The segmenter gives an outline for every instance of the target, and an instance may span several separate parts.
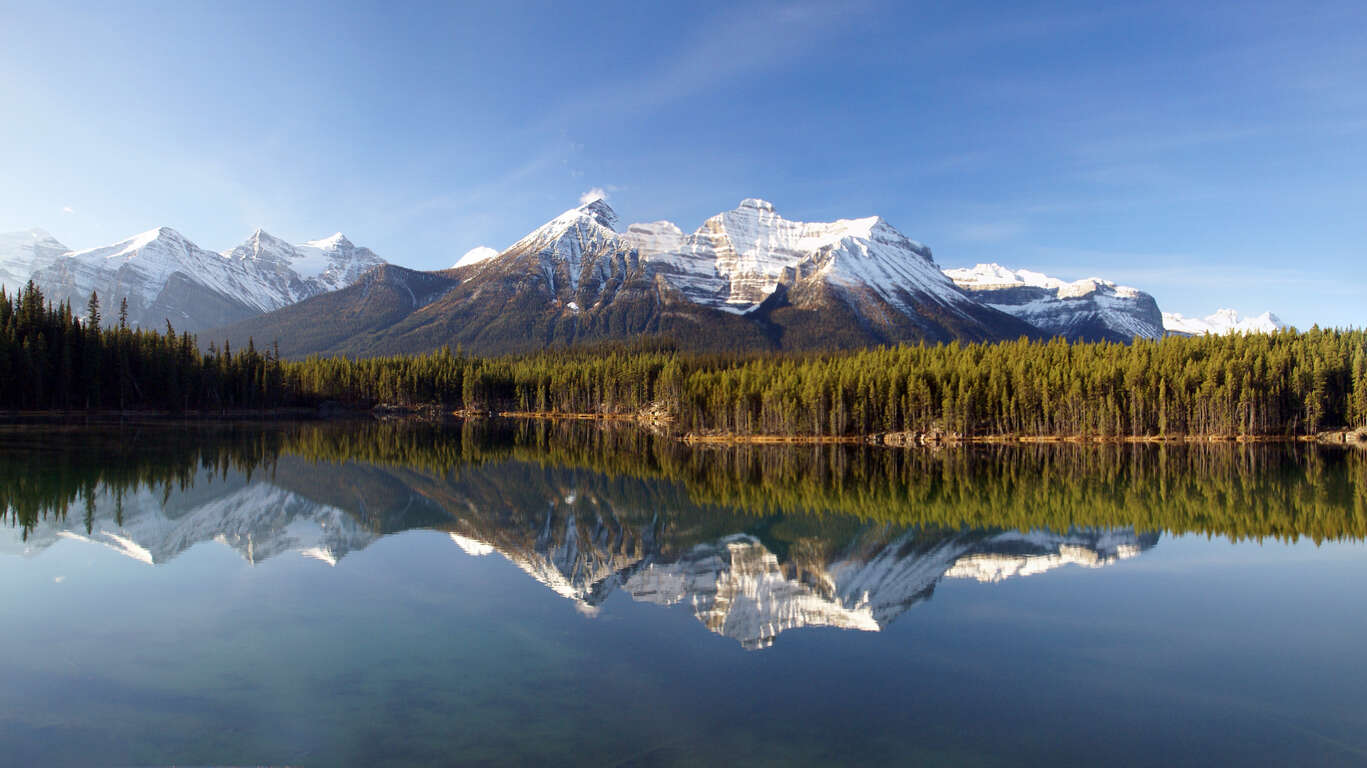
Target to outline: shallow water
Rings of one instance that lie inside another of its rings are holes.
[[[1367,455],[1299,446],[968,448],[932,453],[844,447],[695,450],[624,427],[493,423],[441,428],[414,425],[38,426],[0,430],[0,487],[9,516],[0,532],[0,677],[0,762],[18,765],[273,764],[824,764],[839,762],[969,765],[1070,764],[1361,764],[1367,757],[1367,613],[1359,586],[1367,582]]]

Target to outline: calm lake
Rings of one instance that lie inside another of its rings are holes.
[[[921,765],[1121,764],[1363,765],[1367,751],[1367,451],[1296,445],[958,447],[939,450],[838,446],[695,448],[633,428],[597,424],[493,421],[440,426],[386,423],[41,425],[0,427],[0,613],[0,765],[292,764],[296,765],[569,764],[604,765],[891,763]]]

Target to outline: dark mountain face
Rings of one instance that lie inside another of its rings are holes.
[[[446,274],[415,271],[392,265],[383,265],[367,273],[350,286],[320,295],[273,312],[256,316],[229,326],[200,334],[201,344],[228,342],[242,349],[250,338],[260,346],[278,342],[281,355],[288,357],[302,357],[312,353],[366,355],[384,354],[392,352],[376,339],[387,339],[391,329],[457,285],[457,281]]]
[[[928,250],[908,240],[879,220],[810,224],[784,221],[758,201],[708,221],[700,231],[686,238],[673,229],[614,231],[614,212],[600,201],[563,213],[494,258],[436,274],[386,267],[371,273],[356,285],[206,335],[242,344],[250,334],[258,344],[279,340],[282,353],[293,358],[313,353],[363,355],[423,352],[451,345],[479,354],[526,352],[553,346],[583,345],[644,336],[670,337],[682,348],[700,351],[809,350],[921,341],[982,340],[1041,335],[1027,323],[970,299],[936,268]]]

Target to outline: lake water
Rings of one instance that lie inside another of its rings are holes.
[[[1298,446],[1156,446],[964,447],[938,451],[839,447],[692,448],[636,429],[579,424],[487,422],[442,426],[369,424],[19,426],[0,429],[0,491],[7,514],[0,532],[0,765],[864,764],[997,765],[1121,764],[1363,765],[1367,753],[1367,452]]]

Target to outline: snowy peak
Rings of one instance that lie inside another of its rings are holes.
[[[70,252],[63,256],[68,259],[83,259],[89,257],[106,259],[131,258],[150,249],[154,252],[162,254],[174,253],[183,254],[199,250],[197,246],[171,227],[163,226],[140,233],[110,245]]]
[[[551,220],[517,242],[504,253],[510,257],[506,263],[510,268],[529,269],[541,275],[547,290],[561,301],[570,301],[584,282],[598,283],[620,266],[614,264],[615,257],[626,255],[627,247],[614,228],[618,217],[606,202],[598,199],[568,210]]]
[[[1166,331],[1176,335],[1225,335],[1237,333],[1272,333],[1289,327],[1277,316],[1269,311],[1257,316],[1241,318],[1238,312],[1232,309],[1223,308],[1203,318],[1190,318],[1177,313],[1163,313],[1163,324]]]
[[[581,236],[588,235],[601,237],[608,233],[615,234],[616,214],[604,200],[596,200],[565,211],[523,238],[517,245],[529,243],[548,243],[567,236]]]
[[[0,234],[0,286],[8,293],[12,294],[27,283],[35,271],[45,268],[56,262],[68,249],[43,229],[34,228],[27,230]]]
[[[499,251],[491,247],[481,245],[473,248],[468,251],[458,260],[451,267],[456,268],[468,266],[484,262],[496,257],[499,255]]]
[[[225,258],[244,263],[254,263],[276,272],[283,270],[292,273],[291,277],[299,279],[303,285],[294,291],[290,302],[348,285],[366,271],[385,262],[368,249],[357,247],[340,232],[328,237],[293,245],[258,228],[244,243],[222,254]]]
[[[296,246],[259,229],[238,247],[218,253],[203,249],[173,228],[161,226],[101,247],[70,251],[40,230],[0,236],[0,280],[6,288],[18,287],[32,279],[48,300],[82,307],[94,291],[108,307],[127,302],[130,324],[158,327],[169,320],[177,329],[195,331],[226,324],[347,285],[384,261],[366,248],[358,248],[340,235]]]
[[[582,205],[574,210],[580,215],[590,217],[600,225],[612,230],[619,219],[616,214],[605,200],[599,199]]]
[[[326,238],[316,240],[306,241],[305,245],[316,248],[328,251],[349,251],[356,247],[341,232],[337,232]]]
[[[879,216],[814,223],[784,219],[770,201],[748,197],[732,210],[709,217],[696,231],[686,237],[676,225],[665,221],[630,225],[625,236],[667,281],[694,302],[737,313],[749,313],[784,284],[810,278],[849,288],[867,289],[905,311],[907,295],[923,295],[953,306],[965,299],[936,268],[929,249],[907,238]]]
[[[988,306],[1021,319],[1051,334],[1071,339],[1095,341],[1104,340],[1127,342],[1135,337],[1158,338],[1163,335],[1162,316],[1152,296],[1136,289],[1095,277],[1070,282],[1026,269],[1013,270],[994,262],[969,268],[947,269],[945,273],[957,286]]]
[[[987,264],[978,264],[971,268],[946,269],[945,273],[960,287],[970,290],[985,290],[1026,286],[1041,288],[1056,292],[1057,298],[1081,297],[1100,291],[1106,291],[1130,297],[1140,293],[1137,289],[1118,285],[1111,281],[1095,277],[1069,282],[1026,269],[1012,270],[995,263]]]

